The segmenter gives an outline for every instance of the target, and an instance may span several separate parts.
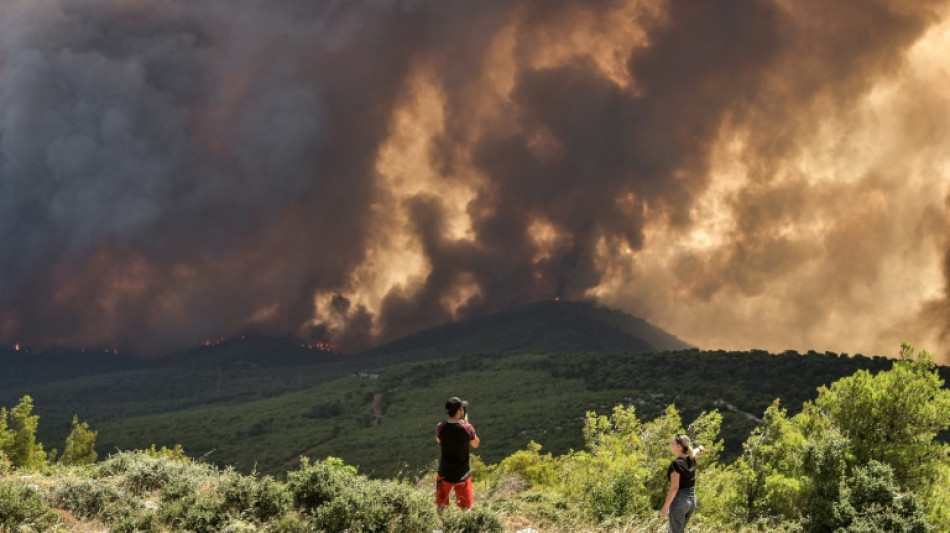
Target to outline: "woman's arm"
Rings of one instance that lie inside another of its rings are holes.
[[[661,516],[665,518],[669,513],[669,508],[679,489],[680,473],[673,471],[670,476],[670,487],[664,504],[661,510]]]

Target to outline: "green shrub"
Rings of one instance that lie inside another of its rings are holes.
[[[295,505],[302,510],[312,513],[322,505],[333,500],[345,491],[347,487],[356,483],[359,478],[354,467],[345,465],[341,459],[329,457],[325,460],[312,463],[304,457],[298,470],[288,473],[287,484]]]
[[[488,508],[482,506],[478,506],[470,510],[463,511],[453,507],[447,508],[442,516],[443,524],[442,530],[446,533],[501,533],[505,531],[498,515]]]
[[[842,498],[835,506],[835,513],[844,523],[839,531],[850,533],[878,533],[891,532],[924,533],[931,530],[916,497],[912,494],[901,494],[892,469],[887,465],[872,460],[868,465],[855,469],[851,478],[842,480]]]
[[[628,473],[622,473],[614,477],[610,477],[599,484],[592,483],[587,485],[588,507],[593,517],[599,521],[613,517],[630,516],[641,510],[638,506],[637,495],[641,492],[641,482],[635,475]]]
[[[10,473],[12,470],[12,463],[2,449],[0,449],[0,476]]]
[[[527,488],[549,486],[557,483],[558,474],[557,470],[558,464],[551,454],[540,454],[541,445],[531,440],[525,450],[520,450],[515,452],[501,461],[494,473],[499,479],[506,474],[515,474],[527,483]]]
[[[164,446],[157,449],[155,444],[151,444],[150,447],[139,451],[138,453],[157,458],[169,459],[184,462],[190,462],[191,460],[185,453],[181,444],[177,444],[171,449]]]
[[[259,527],[252,523],[244,521],[240,519],[234,518],[224,524],[219,533],[259,533]]]
[[[304,519],[293,513],[289,513],[282,516],[275,522],[271,524],[268,530],[271,533],[307,533],[311,530],[308,522]]]
[[[16,531],[25,526],[40,531],[46,531],[54,527],[58,522],[58,518],[37,490],[29,486],[12,484],[6,481],[0,480],[0,531]]]
[[[198,487],[194,480],[187,478],[181,478],[170,481],[160,488],[163,503],[164,502],[171,502],[195,497],[197,493]]]
[[[285,512],[292,500],[290,493],[284,486],[268,476],[259,479],[253,476],[244,476],[236,474],[229,474],[221,484],[219,489],[226,507],[235,510],[238,514],[261,522],[265,522]]]
[[[334,499],[321,505],[315,512],[313,522],[316,530],[325,532],[352,531],[366,531],[404,533],[413,533],[432,530],[436,520],[434,506],[429,499],[405,485],[390,481],[381,481],[360,479],[357,483],[345,490]]]
[[[170,481],[161,487],[162,503],[157,515],[161,521],[177,532],[182,530],[199,532],[212,531],[217,531],[228,518],[224,503],[216,493],[203,486],[199,486],[198,481],[192,478],[183,477]]]
[[[72,479],[61,484],[51,491],[49,498],[52,505],[58,508],[66,510],[77,517],[102,519],[106,521],[111,521],[115,518],[128,515],[136,509],[141,507],[141,502],[113,486],[95,480],[87,479],[76,480]]]
[[[158,516],[153,512],[148,511],[138,514],[123,516],[112,523],[109,533],[160,533],[162,530]]]
[[[216,469],[210,465],[152,454],[147,452],[137,451],[133,452],[121,452],[109,458],[97,466],[94,476],[98,478],[109,477],[116,477],[121,486],[136,495],[159,489],[171,482],[182,478],[199,479],[206,479],[216,474]]]
[[[159,519],[175,531],[189,531],[201,533],[218,531],[229,517],[223,509],[223,502],[211,494],[206,494],[200,491],[183,494],[180,498],[163,501],[162,505],[158,512]]]

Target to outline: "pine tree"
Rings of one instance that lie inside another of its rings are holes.
[[[15,468],[28,470],[39,468],[45,464],[46,456],[41,443],[36,442],[36,432],[38,424],[39,416],[32,414],[33,404],[32,398],[28,395],[21,398],[20,403],[11,410],[11,429],[13,433],[13,441],[9,457]]]
[[[72,430],[66,441],[66,445],[61,458],[60,462],[69,465],[83,465],[95,462],[97,455],[95,448],[95,442],[97,435],[97,431],[93,431],[89,429],[88,423],[84,422],[80,423],[77,415],[74,415],[72,422]]]
[[[8,429],[8,411],[4,408],[0,408],[0,471],[3,471],[3,465],[7,464],[9,460],[9,456],[12,450],[14,439],[14,434],[12,430]]]

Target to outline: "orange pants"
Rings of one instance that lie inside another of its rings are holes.
[[[438,507],[443,508],[449,505],[450,501],[450,495],[454,487],[457,502],[459,507],[465,509],[471,508],[474,504],[473,487],[471,477],[466,478],[463,482],[453,483],[442,480],[437,474],[436,481],[436,503]]]

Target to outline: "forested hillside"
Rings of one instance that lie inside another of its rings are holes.
[[[63,440],[73,415],[80,412],[97,423],[131,417],[173,412],[190,407],[232,404],[266,398],[311,387],[334,379],[391,364],[475,354],[599,351],[647,352],[690,347],[678,339],[636,317],[587,303],[545,301],[504,312],[434,328],[360,354],[340,354],[323,345],[308,346],[292,339],[250,337],[211,341],[206,345],[158,358],[144,359],[111,349],[36,349],[18,346],[0,347],[0,404],[11,405],[27,393],[37,399],[37,411],[47,422],[40,435],[47,440]]]
[[[478,452],[486,461],[494,462],[535,440],[557,454],[582,447],[581,429],[586,411],[608,409],[617,404],[635,406],[642,417],[655,417],[672,403],[688,417],[717,408],[723,415],[724,461],[738,457],[742,442],[776,397],[794,409],[815,396],[817,388],[863,368],[875,371],[889,369],[893,361],[883,358],[844,357],[833,354],[770,354],[763,352],[707,352],[691,350],[656,354],[620,353],[545,353],[469,355],[374,368],[322,383],[307,389],[254,401],[194,407],[167,413],[116,419],[93,424],[101,430],[100,449],[132,449],[153,443],[165,445],[183,444],[187,450],[216,463],[274,473],[287,469],[301,454],[315,457],[338,456],[372,476],[390,476],[400,473],[412,474],[426,468],[438,452],[431,434],[442,414],[441,405],[448,396],[459,395],[472,402],[472,419],[486,444]]]
[[[756,427],[745,435],[740,456],[726,461],[720,433],[724,415],[714,408],[691,415],[654,395],[656,406],[641,397],[583,414],[577,427],[557,430],[579,436],[579,447],[563,452],[553,451],[533,439],[520,449],[491,461],[486,454],[474,460],[476,511],[436,513],[431,498],[432,467],[393,479],[367,479],[346,461],[331,457],[298,458],[274,476],[249,475],[190,458],[179,447],[115,453],[99,460],[89,449],[97,433],[75,420],[64,454],[55,456],[34,439],[38,420],[27,397],[9,412],[0,408],[0,531],[133,531],[163,533],[171,531],[387,531],[502,532],[530,528],[539,531],[615,531],[625,533],[655,531],[665,527],[657,512],[667,491],[666,466],[672,458],[668,444],[672,436],[682,432],[708,449],[699,459],[697,491],[700,504],[689,529],[703,533],[731,531],[886,532],[946,531],[950,526],[950,446],[935,440],[937,433],[950,427],[950,395],[929,355],[905,346],[889,370],[861,370],[811,392],[805,404],[770,403]],[[483,358],[473,366],[458,369],[458,376],[469,377],[505,364],[513,375],[539,367],[582,374],[593,379],[571,378],[579,391],[590,385],[604,392],[618,386],[605,376],[560,363],[557,357],[538,355]],[[400,391],[412,374],[422,381],[444,380],[436,363],[391,368],[390,377],[353,376],[379,385],[366,388],[378,401],[380,390]],[[535,425],[565,406],[529,387],[518,397],[505,398],[517,417]],[[491,428],[495,403],[487,397],[471,396],[475,426]],[[765,356],[777,361],[809,360],[812,369],[839,368],[842,358],[827,356]],[[381,409],[394,423],[376,421],[375,429],[391,425],[413,426],[400,401]],[[737,354],[666,353],[669,358],[708,357],[707,365],[696,365],[696,372],[715,368],[715,358]],[[395,440],[367,440],[364,445],[391,455],[402,453]],[[324,404],[311,413],[312,419],[337,416],[334,404]],[[646,358],[653,366],[680,365],[685,360]],[[756,373],[745,366],[736,372],[739,383]],[[504,438],[480,431],[485,446]],[[783,366],[777,363],[771,370],[777,380]]]
[[[441,415],[441,401],[456,394],[472,401],[474,419],[487,444],[481,451],[486,461],[496,461],[535,440],[557,454],[583,446],[579,431],[586,412],[618,404],[635,406],[643,416],[655,416],[672,403],[687,416],[715,408],[723,414],[724,461],[740,455],[741,443],[776,397],[793,408],[814,397],[816,388],[861,369],[878,371],[890,368],[891,359],[823,353],[787,353],[703,351],[689,348],[663,351],[657,348],[687,344],[633,316],[583,303],[547,301],[486,317],[435,328],[358,355],[344,355],[280,339],[232,339],[157,359],[140,361],[123,354],[59,351],[1,352],[0,405],[13,405],[26,394],[35,399],[36,413],[44,419],[37,436],[44,442],[64,442],[76,414],[100,430],[98,452],[177,444],[217,464],[277,473],[292,465],[299,456],[339,456],[373,477],[418,472],[435,457],[430,431]],[[380,452],[377,442],[393,442],[393,448]]]

